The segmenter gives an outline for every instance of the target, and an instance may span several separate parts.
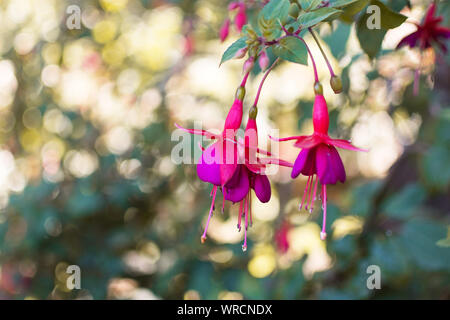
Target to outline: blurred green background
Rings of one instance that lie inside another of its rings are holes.
[[[378,58],[372,62],[362,52],[353,26],[338,22],[317,28],[335,69],[343,78],[344,94],[334,95],[328,85],[329,75],[320,53],[310,37],[305,38],[315,54],[330,110],[332,137],[351,138],[355,145],[371,149],[369,153],[340,152],[347,170],[347,183],[329,187],[328,240],[323,243],[319,238],[321,214],[319,205],[311,216],[297,208],[307,179],[291,181],[289,169],[270,177],[274,193],[269,204],[253,203],[254,224],[249,233],[249,251],[241,251],[242,232],[236,231],[237,206],[227,206],[223,215],[214,215],[205,245],[199,242],[210,204],[210,187],[197,178],[194,165],[176,165],[171,161],[173,122],[189,127],[197,120],[209,128],[220,128],[241,77],[241,61],[234,60],[218,68],[221,54],[238,36],[234,29],[223,45],[216,34],[228,13],[223,0],[119,0],[81,1],[42,0],[2,0],[0,6],[0,299],[9,299],[431,299],[450,299],[449,197],[450,159],[449,57],[425,53],[419,96],[412,96],[413,74],[419,63],[419,52],[407,49],[393,50],[401,38],[415,29],[409,22],[387,32]],[[283,63],[268,77],[259,104],[260,144],[266,143],[268,130],[278,128],[281,136],[308,134],[312,131],[313,74],[310,67]],[[81,290],[66,289],[67,266],[75,264],[81,267]],[[366,285],[368,265],[378,265],[381,270],[381,290],[369,290]],[[401,11],[413,21],[420,21],[430,1],[411,1],[412,8]],[[70,4],[80,8],[80,29],[69,30],[65,23],[74,11],[66,12]],[[282,157],[293,162],[299,150],[285,142],[280,149]],[[249,107],[261,75],[255,75],[248,85],[245,109]],[[448,19],[450,12],[448,1],[439,3],[439,13]],[[403,7],[407,1],[383,1],[389,5]]]

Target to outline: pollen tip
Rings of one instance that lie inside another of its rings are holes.
[[[204,244],[206,240],[206,236],[202,236],[201,239],[201,243]]]
[[[313,210],[312,206],[311,208],[310,206],[309,213],[312,214]]]
[[[320,234],[320,238],[321,240],[325,240],[327,235],[325,232],[321,232]]]
[[[245,245],[242,245],[242,251],[245,252],[247,251],[247,245],[243,244]]]

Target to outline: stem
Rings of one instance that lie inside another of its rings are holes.
[[[333,76],[334,78],[335,74],[327,57],[318,39],[313,31],[311,27],[307,29],[309,30],[309,31],[313,37],[319,48],[325,60],[328,67],[329,71],[331,75],[332,78]]]
[[[261,91],[263,84],[265,81],[265,80],[270,72],[274,67],[279,60],[279,58],[277,58],[267,70],[264,75],[260,83],[253,105],[255,107],[257,106]]]
[[[240,86],[243,87],[245,87],[247,80],[251,71],[251,70],[249,71],[245,74]]]
[[[315,81],[317,84],[319,81],[318,74],[316,66],[315,61],[311,52],[307,44],[303,38],[298,35],[294,34],[292,36],[297,38],[301,40],[304,43],[309,55],[311,59],[314,71]]]

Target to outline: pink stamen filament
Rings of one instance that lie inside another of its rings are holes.
[[[314,175],[311,176],[311,181],[309,186],[308,193],[306,201],[307,201],[307,206],[306,204],[305,208],[307,211],[309,207],[310,209],[311,202],[312,192],[314,181]]]
[[[309,201],[308,199],[309,212],[312,213],[313,207],[313,200],[314,202],[313,195],[313,191],[314,179],[314,175],[312,175],[312,179],[309,192]],[[316,177],[316,181],[315,185],[317,186],[317,181],[318,179]]]
[[[318,180],[319,180],[317,176],[316,182],[314,186],[313,202],[316,200],[316,196],[318,184]],[[313,203],[312,205],[311,210],[312,212],[313,207]]]
[[[251,205],[252,207],[251,196],[252,198],[251,194],[251,191],[249,191],[249,207],[250,223],[250,228],[253,224],[252,217],[252,212]]]
[[[304,204],[306,197],[310,181],[311,177],[312,176],[308,176],[307,184],[306,185],[302,199],[301,203],[299,207],[299,210],[301,210]]]
[[[248,197],[247,197],[244,199],[245,203],[245,220],[244,237],[244,243],[242,247],[242,250],[245,251],[247,250],[247,237],[248,219],[248,207],[249,209]]]
[[[321,240],[325,240],[326,236],[325,227],[326,229],[326,223],[327,207],[327,203],[326,205],[327,200],[326,189],[326,185],[322,185],[323,203],[323,221],[322,230],[320,234],[320,236]]]
[[[204,243],[206,239],[207,230],[212,216],[213,214],[214,208],[214,204],[216,196],[217,186],[214,186],[213,191],[213,197],[211,205],[207,222],[205,228],[204,232],[201,238],[201,242]]]
[[[241,230],[241,223],[243,211],[243,199],[240,203],[238,218],[238,222],[237,227],[240,232]]]

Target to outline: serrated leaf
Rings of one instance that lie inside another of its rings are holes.
[[[220,65],[226,61],[227,61],[233,58],[239,50],[246,47],[247,46],[246,42],[247,38],[245,37],[243,37],[237,40],[228,47],[223,54],[221,60]]]
[[[279,43],[273,47],[273,51],[275,55],[285,60],[290,61],[296,63],[307,65],[307,51],[305,46],[302,41],[294,37],[288,37],[281,39]]]
[[[271,19],[282,20],[288,15],[290,4],[289,0],[270,0],[263,8],[261,11],[262,16],[266,19]]]
[[[314,11],[305,13],[299,16],[298,20],[298,24],[303,28],[306,28],[311,27],[327,19],[331,18],[335,18],[339,16],[342,12],[343,11],[332,8],[325,7]]]
[[[375,5],[379,7],[380,8],[381,28],[385,30],[395,28],[399,26],[405,21],[407,17],[392,10],[381,2],[377,0],[373,0],[372,2],[371,0],[371,5]]]

